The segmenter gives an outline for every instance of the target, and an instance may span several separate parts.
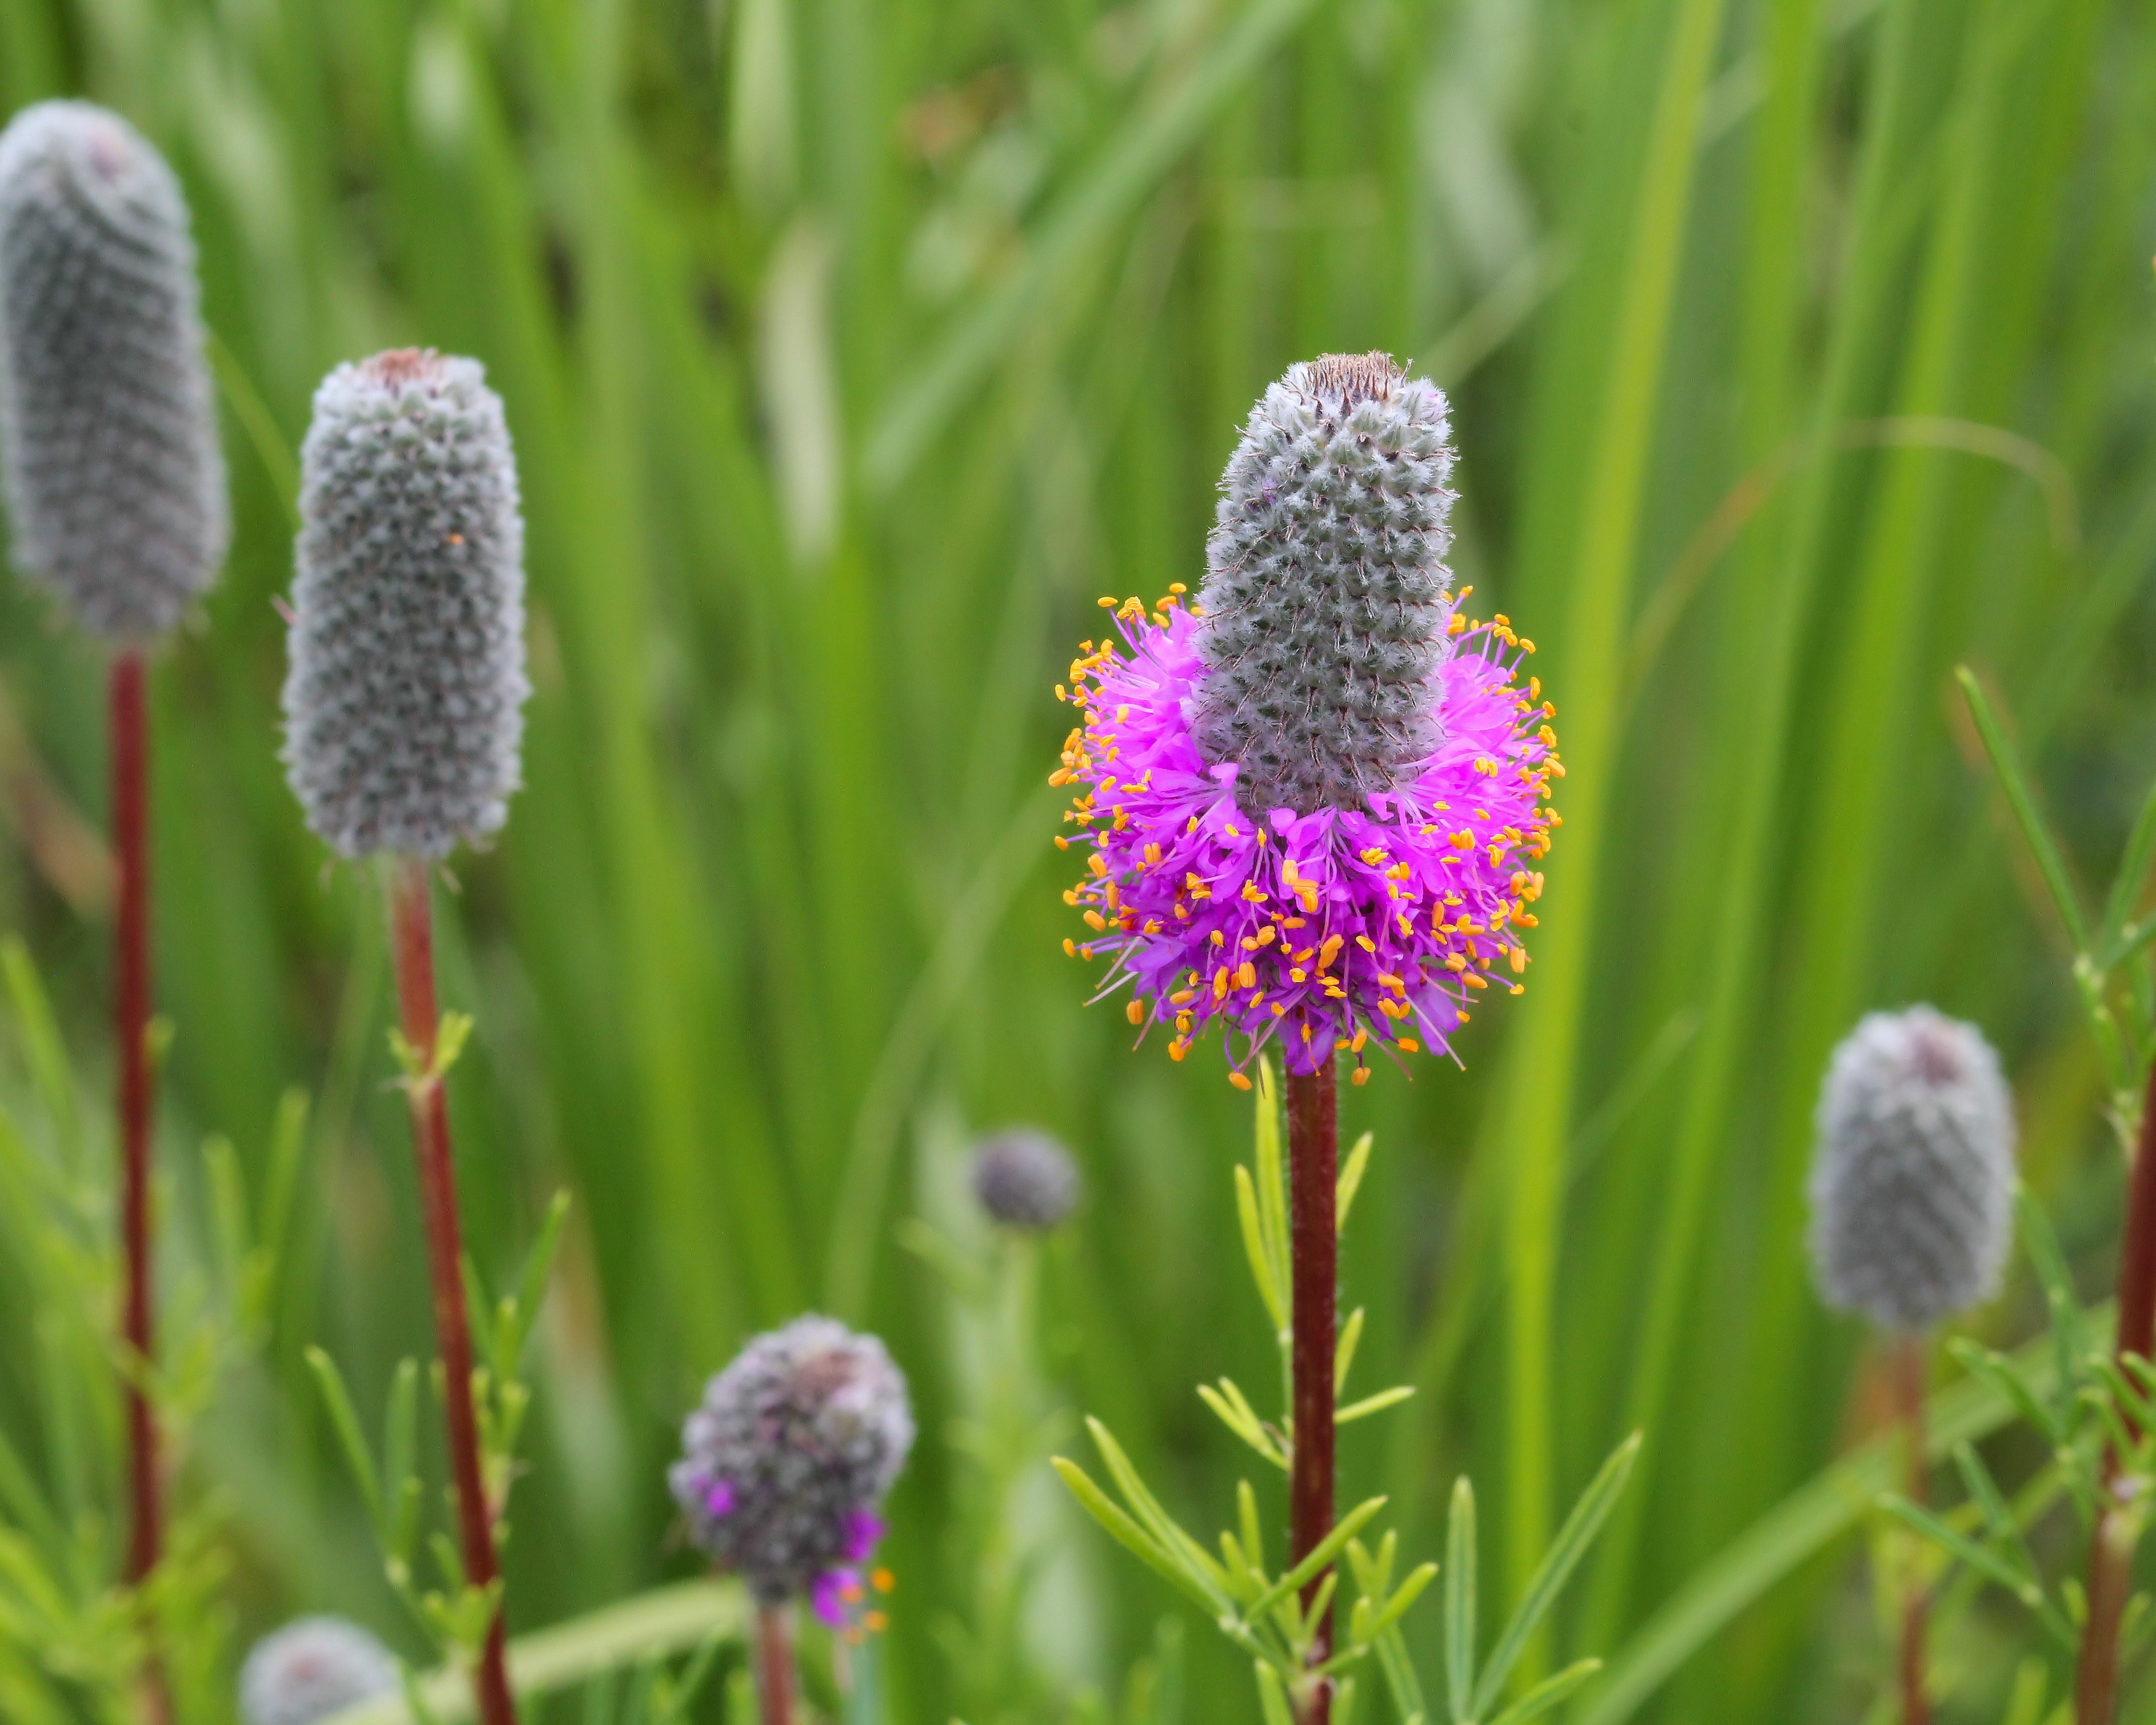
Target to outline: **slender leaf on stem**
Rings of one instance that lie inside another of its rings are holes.
[[[2017,752],[1988,695],[1967,666],[1957,667],[1956,677],[2002,790],[2029,845],[2076,951],[2087,952],[2091,948],[2085,915],[2057,844],[2040,812]]]
[[[349,1466],[377,1532],[386,1535],[381,1488],[374,1462],[362,1432],[357,1413],[341,1374],[331,1358],[320,1346],[309,1346],[305,1358],[314,1374]]]
[[[1121,1508],[1075,1463],[1060,1456],[1050,1458],[1053,1467],[1080,1503],[1107,1532],[1209,1615],[1217,1613],[1220,1606],[1206,1586]]]
[[[1602,1660],[1590,1657],[1575,1662],[1532,1687],[1520,1701],[1491,1719],[1489,1725],[1523,1725],[1553,1711],[1603,1667]]]
[[[1270,1664],[1260,1660],[1254,1666],[1265,1725],[1295,1725],[1295,1720],[1280,1676]]]
[[[1334,1371],[1334,1393],[1336,1403],[1344,1390],[1353,1358],[1363,1333],[1366,1315],[1365,1308],[1358,1306],[1352,1313],[1342,1327],[1336,1348]]]
[[[1479,1717],[1493,1706],[1532,1633],[1554,1604],[1558,1594],[1604,1522],[1625,1485],[1639,1452],[1642,1435],[1636,1432],[1619,1445],[1583,1492],[1535,1574],[1496,1646],[1476,1688],[1471,1712]]]
[[[1414,1393],[1413,1386],[1396,1386],[1338,1409],[1335,1415],[1336,1426],[1359,1420],[1399,1404],[1411,1398]]]
[[[1164,1548],[1175,1553],[1194,1574],[1203,1579],[1219,1594],[1213,1603],[1215,1609],[1225,1609],[1225,1578],[1211,1556],[1172,1518],[1147,1488],[1117,1441],[1100,1420],[1089,1417],[1086,1425],[1109,1471],[1140,1522]]]
[[[1382,1497],[1368,1499],[1348,1513],[1301,1561],[1276,1581],[1245,1615],[1253,1621],[1281,1598],[1296,1593],[1336,1560],[1348,1541],[1383,1508],[1387,1500]]]
[[[1238,1211],[1243,1240],[1253,1279],[1268,1315],[1276,1330],[1286,1328],[1289,1320],[1284,1289],[1275,1280],[1271,1250],[1266,1235],[1256,1193],[1249,1170],[1238,1164],[1235,1172]]]
[[[2141,806],[2126,846],[2107,902],[2102,925],[2096,942],[2099,968],[2107,970],[2118,961],[2108,956],[2128,926],[2135,906],[2147,882],[2152,865],[2156,865],[2156,783],[2153,783]]]
[[[1337,1230],[1344,1234],[1353,1205],[1365,1175],[1374,1143],[1374,1133],[1366,1131],[1358,1138],[1337,1177],[1336,1193],[1336,1224]]]
[[[1451,1502],[1447,1535],[1445,1608],[1445,1646],[1449,1711],[1454,1722],[1467,1720],[1471,1710],[1476,1653],[1477,1533],[1475,1497],[1471,1481],[1463,1474],[1456,1481]]]

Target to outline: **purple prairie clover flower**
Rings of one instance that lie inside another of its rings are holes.
[[[813,1314],[751,1340],[730,1365],[713,1378],[683,1425],[683,1454],[670,1471],[669,1484],[695,1541],[721,1566],[739,1573],[762,1605],[774,1606],[804,1594],[817,1607],[861,1596],[857,1566],[868,1562],[885,1530],[878,1510],[905,1461],[915,1434],[905,1380],[880,1340]]]
[[[1082,787],[1067,818],[1091,847],[1088,873],[1065,897],[1083,912],[1090,933],[1065,951],[1112,961],[1101,993],[1131,984],[1130,1021],[1170,1027],[1169,1056],[1179,1061],[1213,1020],[1226,1024],[1232,1081],[1248,1086],[1243,1067],[1274,1041],[1290,1071],[1312,1072],[1342,1045],[1357,1058],[1356,1082],[1368,1076],[1361,1057],[1370,1038],[1405,1054],[1427,1046],[1448,1055],[1477,994],[1496,984],[1517,994],[1527,959],[1519,932],[1532,927],[1555,814],[1541,803],[1552,775],[1562,773],[1538,680],[1515,680],[1519,658],[1531,649],[1502,618],[1477,624],[1453,612],[1431,701],[1442,741],[1418,773],[1357,809],[1271,809],[1255,819],[1237,801],[1237,765],[1204,761],[1188,721],[1194,691],[1207,670],[1194,644],[1199,618],[1173,593],[1150,613],[1133,599],[1116,610],[1126,642],[1090,645],[1072,667],[1070,698],[1085,710],[1055,779]]]
[[[1189,603],[1179,583],[1154,607],[1106,598],[1122,639],[1085,643],[1059,696],[1083,711],[1050,783],[1078,787],[1068,820],[1090,849],[1087,875],[1065,895],[1091,931],[1065,952],[1111,961],[1101,993],[1131,985],[1130,1022],[1171,1027],[1168,1052],[1178,1061],[1212,1020],[1225,1021],[1231,1082],[1273,1041],[1291,1073],[1317,1072],[1344,1045],[1366,1080],[1365,1045],[1449,1053],[1474,999],[1494,983],[1517,994],[1527,960],[1519,932],[1531,927],[1556,814],[1543,804],[1551,779],[1563,774],[1538,680],[1517,676],[1532,648],[1502,614],[1479,624],[1461,613],[1446,564],[1452,457],[1445,396],[1380,354],[1328,357],[1293,367],[1257,403],[1224,475],[1204,590]]]

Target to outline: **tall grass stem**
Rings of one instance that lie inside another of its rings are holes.
[[[481,1589],[494,1584],[500,1574],[480,1461],[479,1435],[472,1400],[473,1352],[461,1271],[462,1249],[445,1088],[435,1063],[439,1017],[434,978],[429,869],[423,859],[398,858],[389,866],[392,932],[402,1029],[420,1065],[408,1081],[408,1094],[428,1245],[437,1341],[443,1367],[443,1391],[466,1578],[470,1585]],[[496,1609],[473,1678],[479,1716],[484,1725],[515,1725],[516,1712],[506,1678],[502,1613]]]
[[[1335,1352],[1337,1332],[1337,1144],[1336,1062],[1327,1060],[1315,1073],[1287,1075],[1290,1169],[1290,1225],[1292,1281],[1292,1451],[1290,1567],[1298,1563],[1325,1538],[1332,1527],[1335,1466]],[[1327,1725],[1330,1714],[1330,1685],[1321,1684],[1311,1702],[1304,1725]],[[1319,1628],[1309,1656],[1314,1665],[1331,1656],[1330,1622]],[[1309,1609],[1325,1577],[1321,1572],[1303,1589],[1304,1609]]]

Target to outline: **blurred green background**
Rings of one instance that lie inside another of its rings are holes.
[[[1250,1120],[1209,1050],[1179,1067],[1081,1001],[1047,773],[1068,718],[1050,696],[1099,598],[1197,581],[1217,475],[1249,403],[1294,358],[1383,347],[1455,392],[1460,578],[1537,641],[1570,774],[1527,997],[1477,1017],[1466,1069],[1381,1074],[1342,1111],[1380,1147],[1346,1257],[1349,1299],[1371,1308],[1358,1382],[1414,1381],[1413,1410],[1348,1432],[1345,1490],[1386,1489],[1425,1550],[1455,1472],[1483,1493],[1488,1613],[1511,1597],[1564,1505],[1625,1430],[1649,1433],[1640,1476],[1562,1620],[1552,1655],[1640,1648],[1672,1599],[1709,1603],[1638,1717],[1809,1721],[1865,1717],[1887,1666],[1857,1535],[1825,1538],[1730,1584],[1729,1544],[1878,1423],[1863,1337],[1815,1308],[1801,1255],[1810,1110],[1827,1050],[1862,1009],[1923,997],[1985,1026],[2015,1076],[2028,1180],[2056,1214],[2089,1296],[2107,1283],[2120,1177],[2051,917],[2005,820],[1948,674],[1967,660],[2008,704],[2087,878],[2106,878],[2156,755],[2155,19],[2129,0],[0,0],[0,103],[79,92],[123,110],[168,151],[194,204],[239,528],[223,580],[156,672],[159,999],[177,1024],[162,1122],[178,1283],[203,1202],[195,1147],[223,1130],[258,1178],[286,1086],[316,1102],[270,1363],[216,1400],[189,1440],[184,1490],[227,1503],[241,1638],[300,1608],[349,1611],[406,1646],[300,1353],[323,1340],[367,1407],[430,1334],[408,1144],[391,1075],[378,894],[305,834],[275,759],[294,458],[314,383],[337,360],[407,342],[475,354],[506,398],[528,500],[533,681],[525,787],[496,850],[460,859],[444,924],[444,995],[480,1026],[453,1089],[473,1252],[501,1282],[557,1186],[574,1192],[508,1558],[513,1627],[536,1628],[695,1567],[670,1541],[662,1468],[696,1388],[748,1331],[818,1306],[880,1329],[913,1379],[925,1437],[896,1500],[888,1717],[1057,1718],[1084,1686],[1116,1694],[1174,1607],[1166,1589],[1043,1496],[1024,1512],[1067,1554],[1043,1589],[1032,1673],[980,1679],[947,1628],[981,1603],[963,1327],[902,1225],[944,1219],[968,1137],[1019,1120],[1061,1133],[1086,1167],[1092,1201],[1044,1263],[1041,1366],[1061,1403],[1106,1416],[1190,1522],[1226,1520],[1240,1455],[1192,1394],[1200,1378],[1266,1382],[1269,1341],[1243,1281],[1227,1173]],[[102,736],[95,655],[12,583],[0,596],[0,924],[27,939],[103,1106]],[[0,1425],[38,1455],[29,1279],[0,1260]],[[1943,1645],[1969,1718],[1995,1718],[2021,1622],[1980,1604]],[[1248,1671],[1194,1619],[1175,1719],[1250,1718]],[[2002,1346],[2037,1322],[2021,1283],[1976,1325]]]

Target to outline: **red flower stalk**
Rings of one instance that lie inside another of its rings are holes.
[[[2115,1716],[2118,1689],[2118,1642],[2130,1589],[2135,1538],[2118,1505],[2108,1505],[2100,1517],[2092,1544],[2087,1592],[2087,1610],[2076,1674],[2077,1725],[2109,1725]],[[2146,1362],[2156,1353],[2156,1065],[2152,1064],[2130,1180],[2119,1274],[2116,1356],[2122,1363],[2130,1353]],[[2106,1455],[2106,1488],[2116,1482],[2119,1458],[2115,1449]],[[2122,1409],[2130,1432],[2133,1424]]]
[[[1293,1436],[1290,1491],[1290,1568],[1301,1563],[1331,1532],[1333,1525],[1337,1255],[1337,1086],[1335,1064],[1329,1058],[1315,1073],[1288,1075],[1287,1086],[1290,1165],[1290,1237],[1293,1288],[1291,1362]],[[1328,1725],[1332,1687],[1322,1683],[1309,1707],[1305,1725]],[[1310,1663],[1321,1664],[1332,1655],[1330,1613],[1311,1646]],[[1323,1572],[1306,1584],[1301,1599],[1308,1610],[1325,1579]]]
[[[445,1089],[434,1065],[439,1022],[434,969],[430,877],[426,862],[409,858],[393,861],[390,893],[393,945],[403,1031],[420,1068],[408,1086],[427,1240],[437,1340],[444,1370],[449,1447],[459,1509],[459,1531],[467,1580],[475,1589],[490,1586],[500,1575],[492,1527],[494,1510],[485,1494],[473,1398],[473,1352],[461,1271],[462,1246]],[[484,1725],[514,1725],[516,1712],[506,1677],[502,1615],[495,1611],[474,1678],[478,1709]]]

